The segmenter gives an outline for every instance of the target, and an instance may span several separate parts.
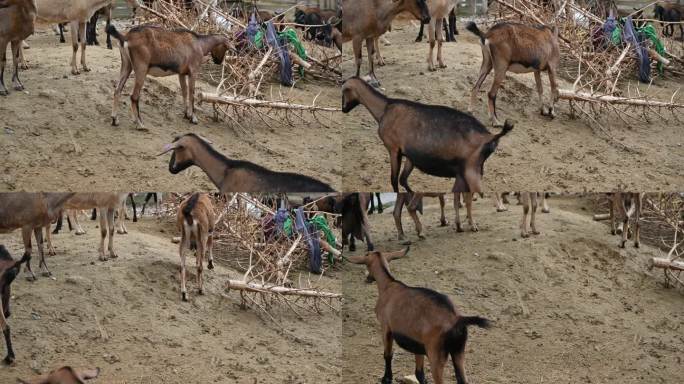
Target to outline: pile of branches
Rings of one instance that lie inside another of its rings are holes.
[[[214,259],[221,262],[242,273],[240,278],[227,280],[225,289],[239,291],[242,306],[256,308],[262,311],[271,319],[275,321],[270,310],[277,304],[284,306],[301,316],[301,310],[321,313],[323,308],[331,308],[335,313],[339,311],[340,293],[324,291],[317,286],[324,274],[338,262],[339,253],[331,256],[332,264],[324,257],[321,275],[313,275],[307,271],[309,262],[309,248],[307,239],[300,233],[267,237],[265,230],[267,223],[266,217],[275,215],[276,209],[263,201],[275,201],[275,196],[236,193],[231,195],[212,198],[217,216],[213,235],[214,243]],[[165,200],[162,211],[167,220],[175,222],[178,206],[189,194],[172,197]],[[325,215],[331,227],[336,215],[312,210],[315,201],[303,206],[311,215]]]
[[[661,193],[659,194],[647,194],[644,199],[642,221],[644,228],[642,232],[642,238],[652,244],[658,245],[667,254],[663,257],[654,257],[649,262],[649,269],[658,268],[663,270],[666,285],[677,284],[684,289],[684,276],[681,275],[684,270],[684,196],[680,193]]]
[[[665,120],[664,112],[670,112],[670,117],[676,119],[677,110],[684,108],[684,103],[678,100],[676,91],[665,99],[656,100],[648,95],[652,89],[640,91],[638,86],[634,86],[639,69],[639,62],[634,44],[623,41],[616,45],[606,38],[603,29],[608,15],[616,12],[613,1],[578,0],[496,0],[496,4],[490,8],[490,15],[497,20],[519,21],[528,24],[539,24],[558,28],[561,53],[561,76],[574,83],[571,89],[560,89],[560,98],[570,101],[571,112],[585,116],[602,128],[598,120],[605,112],[611,112],[629,126],[636,120],[647,120],[654,115]],[[684,74],[684,58],[681,45],[658,34],[665,47],[665,53],[659,54],[648,38],[640,44],[648,49],[651,60],[651,75],[662,76],[679,76]],[[646,19],[642,21],[659,25],[658,21]],[[635,10],[630,16],[636,16],[639,10]]]
[[[342,55],[333,47],[324,47],[305,40],[305,30],[294,28],[300,26],[285,19],[280,22],[276,19],[268,20],[276,27],[291,28],[295,31],[306,52],[307,59],[301,58],[289,43],[284,54],[289,56],[293,69],[293,84],[286,86],[278,84],[281,64],[275,49],[267,44],[260,48],[247,41],[246,29],[254,7],[237,2],[228,2],[217,0],[194,0],[192,9],[186,9],[181,1],[154,1],[154,9],[138,1],[139,10],[135,22],[159,25],[169,28],[184,28],[203,34],[222,34],[228,37],[237,49],[237,53],[227,53],[226,59],[220,67],[213,64],[204,65],[202,69],[204,78],[216,87],[215,92],[199,93],[199,101],[213,104],[214,118],[225,117],[246,131],[237,118],[258,109],[260,113],[253,113],[269,126],[269,121],[280,124],[292,122],[291,117],[310,122],[303,114],[308,114],[325,126],[331,125],[333,112],[339,111],[339,108],[316,105],[317,94],[312,100],[294,100],[292,89],[298,81],[313,80],[324,83],[337,84],[341,77],[340,64]],[[246,19],[235,17],[234,14],[244,14]],[[293,7],[284,12],[292,13]]]

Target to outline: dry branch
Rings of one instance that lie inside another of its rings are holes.
[[[288,288],[288,287],[254,283],[241,280],[229,280],[226,284],[226,289],[231,289],[261,293],[272,293],[282,295],[294,295],[308,297],[328,298],[339,299],[343,296],[341,294],[307,289]]]
[[[320,111],[333,112],[342,111],[338,108],[326,107],[320,107],[313,105],[303,105],[284,102],[260,100],[256,99],[231,96],[222,96],[215,94],[201,92],[198,97],[200,101],[212,103],[256,107],[291,110]]]

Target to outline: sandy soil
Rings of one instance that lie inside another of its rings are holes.
[[[93,71],[76,76],[70,74],[71,45],[59,43],[51,30],[42,28],[28,40],[32,47],[24,52],[31,69],[19,73],[27,91],[0,98],[0,157],[4,160],[0,166],[0,190],[142,190],[185,191],[214,189],[213,185],[199,168],[174,176],[167,171],[169,156],[155,157],[176,135],[192,132],[200,134],[212,141],[217,149],[229,157],[248,160],[278,171],[293,171],[321,179],[336,188],[341,188],[342,167],[339,161],[341,130],[338,124],[328,121],[326,127],[314,121],[310,122],[293,119],[293,126],[266,119],[271,127],[256,117],[235,117],[241,128],[230,121],[214,122],[211,104],[200,105],[199,125],[192,125],[183,118],[182,103],[177,76],[158,78],[148,77],[141,98],[141,110],[148,132],[137,131],[130,110],[130,95],[134,81],[130,78],[122,95],[122,104],[119,111],[120,126],[111,127],[111,105],[114,86],[119,77],[120,59],[118,49],[108,50],[103,47],[87,47],[87,63]],[[298,83],[292,93],[293,100],[309,104],[320,91],[317,104],[336,107],[339,103],[338,89],[333,83],[307,80]],[[214,91],[215,87],[199,81],[197,90]],[[321,114],[321,120],[326,121],[337,116]],[[279,84],[273,84],[273,94],[279,93]]]
[[[98,383],[279,383],[334,383],[340,380],[340,317],[326,310],[322,315],[305,314],[301,319],[289,311],[275,310],[274,314],[282,325],[282,329],[253,310],[239,309],[240,299],[235,291],[222,296],[225,279],[238,277],[237,272],[225,266],[232,255],[224,251],[215,253],[218,264],[213,271],[205,270],[205,296],[197,296],[195,287],[194,260],[190,259],[189,302],[180,302],[177,246],[169,240],[177,233],[172,225],[159,224],[155,218],[146,217],[142,222],[127,224],[129,234],[114,237],[119,259],[103,262],[97,261],[98,230],[94,222],[84,220],[88,233],[82,237],[64,231],[53,238],[58,254],[47,261],[56,279],[43,277],[32,283],[21,277],[13,284],[12,315],[10,321],[17,360],[13,366],[0,368],[0,382],[8,383],[67,364],[78,366],[97,366],[103,370]],[[23,251],[20,232],[0,236],[0,243],[6,245],[16,259]],[[322,288],[340,292],[339,280],[323,277]]]
[[[488,190],[509,190],[600,191],[613,190],[621,183],[634,190],[678,190],[684,185],[682,123],[672,119],[668,122],[655,119],[649,124],[636,125],[631,129],[624,126],[621,120],[614,118],[604,123],[612,140],[599,130],[592,129],[585,121],[569,117],[569,103],[561,101],[557,106],[558,115],[553,121],[539,114],[533,74],[509,74],[498,94],[497,105],[500,119],[511,118],[517,122],[514,130],[500,141],[499,148],[486,162],[483,189]],[[470,91],[478,76],[481,62],[481,50],[476,37],[459,26],[458,43],[444,43],[443,51],[446,69],[428,73],[426,59],[429,48],[428,43],[414,43],[418,29],[404,20],[393,23],[393,31],[386,35],[392,45],[380,47],[388,65],[376,68],[376,74],[386,95],[431,104],[447,105],[462,110],[468,108]],[[375,191],[391,191],[389,156],[377,134],[377,124],[365,107],[361,106],[342,118],[345,128],[345,147],[354,149],[343,154],[345,162],[358,165],[344,168],[343,182],[346,190]],[[419,171],[414,171],[409,181],[415,191],[450,191],[454,180],[428,176]],[[488,122],[486,98],[492,79],[491,73],[482,89],[474,114],[483,122]],[[681,85],[680,81],[659,81],[651,91],[668,100]],[[350,43],[344,49],[348,59],[344,62],[343,71],[346,78],[356,73]],[[367,74],[365,49],[361,75]],[[544,74],[545,96],[549,96],[548,79]],[[562,81],[560,86],[569,89],[573,85]],[[620,143],[632,151],[627,151],[615,143]]]
[[[684,338],[681,333],[684,316],[684,297],[680,290],[664,288],[660,273],[648,273],[645,268],[645,260],[661,253],[650,246],[617,248],[617,237],[611,236],[606,224],[592,221],[589,201],[576,198],[554,198],[550,200],[552,213],[538,216],[540,235],[525,239],[520,239],[518,227],[522,208],[514,205],[506,213],[495,213],[492,200],[486,199],[475,202],[474,215],[481,231],[456,233],[453,228],[439,227],[437,199],[428,199],[423,222],[427,228],[427,240],[418,241],[409,218],[404,216],[404,229],[414,243],[407,259],[393,261],[391,267],[394,276],[410,285],[430,287],[448,295],[464,314],[484,316],[494,321],[494,326],[486,331],[472,326],[466,350],[466,369],[471,383],[680,383]],[[377,293],[376,285],[364,283],[365,268],[348,264],[343,287],[345,301],[343,323],[343,381],[350,383],[374,383],[383,373],[382,343],[374,310]],[[400,249],[390,212],[371,216],[372,232],[377,250]],[[395,377],[414,374],[414,357],[395,346],[393,370]],[[449,367],[446,376],[453,383],[453,368]]]

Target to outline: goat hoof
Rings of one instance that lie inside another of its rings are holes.
[[[15,360],[15,356],[13,355],[7,355],[4,359],[5,364],[9,365],[13,363]]]
[[[91,70],[91,69],[85,66],[83,66],[83,72],[90,72]]]
[[[499,212],[504,212],[508,210],[508,209],[504,207],[505,208],[497,208],[496,211]]]
[[[118,258],[118,255],[113,252],[110,252],[110,257],[108,257],[114,259]]]
[[[119,124],[118,118],[116,117],[112,117],[112,121],[111,125],[114,126],[118,126]]]
[[[447,68],[447,65],[443,64],[439,64],[439,68],[444,68],[442,69]]]
[[[198,292],[199,295],[204,295],[204,293],[203,289],[199,289]]]
[[[2,89],[1,91],[0,89],[0,96],[6,96],[10,93],[6,90]]]
[[[615,230],[611,230],[611,235],[616,235],[616,231]]]
[[[182,292],[182,301],[186,302],[188,301],[187,294],[186,292]]]
[[[426,238],[426,236],[422,234],[419,234],[418,236],[419,240],[425,240]]]
[[[459,232],[464,232],[463,228],[459,225],[456,226],[456,231]]]
[[[640,243],[639,242],[635,242],[634,247],[636,248],[640,248]]]
[[[399,243],[402,245],[410,245],[413,243],[409,240],[404,240]]]
[[[529,234],[527,233],[521,233],[521,237],[524,238],[528,238],[529,236]]]
[[[621,242],[618,246],[621,248],[625,248],[625,242]]]
[[[214,266],[213,261],[210,260],[208,264],[208,268],[209,270],[213,270],[214,268]]]
[[[550,209],[542,209],[542,213],[550,213]]]
[[[535,230],[531,232],[533,233],[531,234],[535,235],[539,235],[540,233],[540,232]]]
[[[196,116],[194,114],[192,117],[191,115],[190,122],[193,124],[198,124],[198,120]]]
[[[42,271],[42,276],[44,277],[48,277],[52,276],[52,273],[49,271],[44,271],[43,273]]]
[[[392,384],[392,378],[383,377],[381,380],[381,384]]]
[[[27,275],[26,278],[27,281],[34,282],[37,280],[36,276],[31,273],[32,274]]]
[[[478,226],[475,224],[474,223],[471,227],[471,231],[474,232],[478,232],[479,230]]]
[[[22,87],[24,86],[20,84],[13,86],[14,90],[18,91],[22,91],[26,88]]]
[[[71,75],[80,75],[80,71],[76,70],[77,69],[72,69],[71,73],[73,74]]]

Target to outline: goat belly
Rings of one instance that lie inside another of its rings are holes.
[[[414,354],[424,355],[426,354],[425,347],[423,344],[411,338],[400,333],[393,332],[392,336],[395,342],[403,349]]]
[[[178,73],[176,71],[175,73],[172,69],[164,67],[155,66],[151,66],[148,70],[148,75],[150,75],[154,77],[161,77],[170,76]]]
[[[406,149],[404,155],[409,158],[416,168],[427,174],[440,177],[455,177],[463,174],[465,161],[462,159],[445,159],[425,152]]]

